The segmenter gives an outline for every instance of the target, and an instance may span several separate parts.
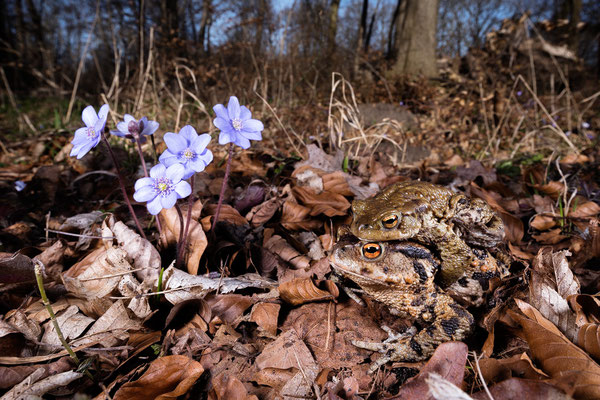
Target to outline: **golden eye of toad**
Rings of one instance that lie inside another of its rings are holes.
[[[395,228],[398,223],[398,218],[397,216],[392,214],[392,215],[387,216],[382,219],[382,223],[384,228],[390,229]]]
[[[365,258],[370,259],[374,259],[380,256],[382,252],[382,250],[381,245],[380,245],[376,243],[367,243],[362,247],[362,251]]]

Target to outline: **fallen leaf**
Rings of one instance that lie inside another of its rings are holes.
[[[286,242],[287,241],[278,235],[273,235],[264,245],[265,248],[278,256],[298,269],[307,269],[310,265],[310,259],[299,252]]]
[[[536,310],[519,299],[515,299],[520,308],[527,312],[528,317],[520,315],[515,312],[509,310],[509,315],[518,322],[521,326],[534,358],[542,364],[542,369],[552,377],[553,381],[558,384],[562,383],[569,386],[573,386],[575,397],[588,398],[595,398],[600,397],[600,366],[593,361],[586,353],[568,340],[551,322],[547,320]],[[530,314],[534,319],[530,319]]]
[[[57,321],[64,338],[68,340],[78,338],[86,330],[88,326],[95,322],[94,319],[88,317],[79,312],[78,306],[71,306],[55,317]],[[53,322],[49,321],[43,325],[44,333],[40,341],[43,343],[56,346],[63,346],[57,334]]]
[[[538,214],[537,214],[532,221],[531,220],[530,226],[538,230],[543,231],[547,230],[555,226],[556,226],[557,222],[554,217],[546,215]]]
[[[156,359],[150,365],[148,369],[140,378],[135,381],[126,383],[120,388],[117,391],[113,397],[114,400],[138,400],[155,399],[159,400],[174,399],[185,394],[189,390],[204,371],[200,363],[185,356],[181,355],[171,355]]]
[[[282,200],[277,197],[275,197],[268,200],[261,204],[255,206],[247,213],[245,217],[250,223],[254,227],[262,226],[272,218],[279,209],[280,205],[281,207]]]
[[[573,206],[574,210],[569,212],[568,216],[576,218],[587,218],[595,216],[600,213],[600,205],[592,201],[584,201],[584,202],[576,206]]]
[[[397,399],[435,399],[429,392],[429,386],[426,381],[429,377],[431,373],[435,373],[454,385],[461,386],[463,381],[468,350],[466,344],[459,342],[446,342],[438,346],[431,358],[421,370],[418,375],[410,379],[401,387],[399,392],[392,398]]]
[[[588,323],[581,326],[578,332],[576,343],[580,347],[587,351],[589,355],[593,357],[596,361],[600,360],[600,325],[597,323]]]
[[[562,391],[548,383],[534,380],[515,378],[511,378],[492,386],[489,390],[491,395],[494,400],[511,400],[516,399],[539,400],[572,400],[573,398]],[[490,396],[483,390],[473,395],[473,398],[479,400],[489,400]]]
[[[249,395],[247,390],[241,381],[235,377],[222,372],[211,380],[212,388],[208,395],[208,400],[228,400],[233,399],[250,400],[259,399],[254,395]]]
[[[47,375],[45,368],[39,368],[21,382],[13,387],[13,388],[2,396],[2,400],[17,400],[35,398],[40,398],[47,393],[59,388],[65,387],[74,381],[82,377],[84,374],[73,371],[68,371],[42,378]]]
[[[521,353],[505,359],[483,358],[479,360],[479,363],[482,375],[484,381],[489,385],[514,377],[538,380],[549,378],[546,374],[534,367],[531,360],[526,353]]]
[[[282,226],[289,230],[306,230],[308,231],[319,228],[322,224],[322,222],[310,218],[310,213],[311,209],[288,199],[284,202],[282,212],[281,222]]]
[[[225,221],[234,225],[245,225],[249,222],[234,208],[230,205],[226,204],[222,204],[219,217],[219,222]],[[217,205],[215,204],[208,204],[205,208],[205,212],[210,219],[211,224],[215,214]]]
[[[281,299],[286,302],[293,305],[299,305],[311,301],[330,300],[338,296],[340,294],[334,284],[328,286],[327,290],[319,289],[310,278],[298,278],[280,284],[279,291]]]
[[[70,370],[74,367],[70,362],[70,357],[63,357],[58,360],[48,364],[42,364],[26,366],[0,367],[0,389],[8,389],[22,381],[28,376],[38,369],[40,368],[44,370],[44,374],[41,375],[40,379],[42,379],[49,375],[52,375]]]
[[[33,282],[36,280],[34,270],[34,263],[30,258],[25,255],[18,253],[11,254],[7,253],[0,253],[0,284],[7,284],[18,283]]]
[[[277,323],[279,315],[279,311],[281,307],[281,305],[273,303],[258,303],[253,306],[250,316],[250,321],[254,322],[268,334],[274,337],[277,332]]]
[[[346,198],[339,194],[324,191],[320,193],[317,193],[312,189],[304,187],[293,187],[293,193],[296,198],[306,206],[310,208],[310,215],[313,216],[323,214],[329,217],[346,215],[347,211],[350,207],[350,204]]]
[[[213,316],[217,316],[224,322],[236,328],[240,318],[244,313],[253,303],[252,297],[236,294],[228,294],[226,295],[220,294],[218,295],[211,295],[206,297],[205,300],[211,308]]]
[[[196,275],[198,270],[201,258],[207,246],[208,242],[201,224],[198,222],[203,206],[201,201],[197,200],[193,205],[191,214],[190,225],[188,229],[188,235],[186,240],[185,263],[188,274]],[[159,217],[163,227],[163,233],[166,237],[167,244],[174,245],[180,241],[181,226],[179,217],[175,207],[161,210]],[[186,228],[187,220],[187,207],[182,210],[184,222],[184,229]]]

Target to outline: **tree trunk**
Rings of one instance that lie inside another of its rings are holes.
[[[397,0],[396,6],[394,10],[392,18],[390,23],[390,27],[388,32],[387,55],[388,59],[394,58],[396,55],[395,41],[396,33],[400,12],[401,6],[404,0]]]
[[[338,13],[340,2],[340,0],[331,0],[329,11],[329,25],[327,41],[327,52],[328,56],[334,55],[335,47],[335,41],[337,30],[338,17]]]
[[[357,35],[357,39],[355,49],[353,69],[353,74],[357,74],[360,61],[360,58],[363,53],[364,45],[365,35],[367,27],[368,0],[363,0],[360,20]]]
[[[556,5],[554,20],[561,19],[569,19],[568,30],[568,35],[567,44],[570,50],[574,51],[577,54],[579,42],[579,36],[577,26],[581,20],[581,16],[582,0],[561,0]]]
[[[420,74],[426,77],[437,77],[436,52],[436,32],[439,0],[405,0],[406,5],[397,22],[395,39],[396,55],[396,60],[390,72],[390,76],[396,78],[408,74]]]
[[[211,0],[203,0],[202,9],[202,15],[200,25],[199,37],[198,40],[200,44],[202,52],[204,55],[208,54],[208,50],[209,48],[207,43],[206,43],[208,35],[207,29],[208,29],[210,19],[211,15]]]

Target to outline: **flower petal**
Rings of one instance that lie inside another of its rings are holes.
[[[129,133],[128,129],[128,125],[126,122],[120,121],[122,122],[118,122],[116,127],[117,127],[118,130],[124,134],[128,134]]]
[[[187,141],[186,146],[187,147],[198,135],[195,129],[190,125],[186,125],[180,130],[179,135],[183,137]]]
[[[184,167],[184,172],[183,179],[188,179],[194,175],[197,171],[196,171],[189,166],[191,164],[187,163],[186,164]],[[184,182],[182,179],[182,181],[179,182]]]
[[[236,139],[233,143],[239,146],[243,149],[248,149],[250,146],[250,141],[246,138],[240,135],[238,135]]]
[[[230,138],[233,136],[228,133],[229,132],[221,131],[219,135],[219,144],[223,145],[228,143],[232,142],[232,139]]]
[[[233,130],[230,120],[218,117],[213,120],[213,124],[219,129],[222,131],[226,131],[229,132]]]
[[[175,187],[175,191],[179,197],[180,198],[184,198],[190,195],[191,193],[191,188],[190,184],[186,181],[180,181]]]
[[[217,117],[221,118],[225,120],[228,120],[229,118],[228,112],[226,108],[221,104],[218,104],[213,107],[213,109]]]
[[[228,106],[227,106],[229,118],[232,120],[234,119],[238,119],[240,116],[240,106],[239,101],[236,96],[231,96],[229,100]]]
[[[185,170],[184,166],[178,163],[174,164],[166,169],[166,177],[171,180],[174,184],[178,183],[182,178]]]
[[[149,120],[151,121],[147,121],[141,134],[144,135],[151,135],[155,133],[158,129],[160,124],[156,121]]]
[[[88,141],[89,140],[87,136],[87,128],[80,128],[75,131],[74,139],[71,142],[74,146],[82,144]]]
[[[244,131],[246,130],[242,131],[239,134],[246,138],[252,140],[262,140],[261,132],[259,131],[256,132],[252,131]]]
[[[101,119],[106,120],[108,116],[109,111],[109,107],[108,104],[103,104],[105,105],[101,106],[98,112],[98,118]]]
[[[141,202],[146,202],[150,201],[156,197],[157,193],[155,189],[151,186],[147,185],[148,186],[143,186],[133,194],[133,197],[136,201]]]
[[[126,126],[126,128],[131,121],[136,121],[134,117],[133,116],[129,114],[125,114],[124,117],[124,122]],[[127,131],[128,133],[128,128]]]
[[[162,196],[156,196],[153,200],[147,203],[147,208],[151,215],[156,215],[162,210],[161,199]]]
[[[88,153],[95,145],[93,142],[89,142],[87,143],[82,145],[77,155],[77,159],[80,159]]]
[[[121,137],[125,137],[126,135],[122,132],[119,130],[110,130],[110,134],[116,136]]]
[[[150,177],[157,179],[161,177],[164,177],[166,172],[166,168],[162,163],[161,165],[160,163],[151,168],[151,169],[149,173]]]
[[[195,160],[190,160],[188,163],[188,167],[195,172],[201,172],[204,170],[206,166],[205,162],[201,159],[197,157]]]
[[[150,186],[154,185],[154,179],[149,177],[144,177],[137,180],[134,187],[137,192],[141,187],[146,186]]]
[[[98,119],[98,115],[96,113],[94,109],[91,105],[89,105],[83,110],[82,115],[82,120],[86,125],[88,127],[92,127],[96,123]]]
[[[260,120],[254,119],[250,119],[243,122],[243,130],[246,131],[260,131],[264,130],[264,126],[262,122]]]
[[[250,119],[251,117],[251,111],[245,106],[241,106],[240,109],[240,120],[244,121]]]
[[[179,134],[169,132],[164,135],[163,139],[166,144],[168,148],[172,153],[176,154],[185,150],[188,144],[185,138]]]
[[[174,191],[169,194],[170,195],[164,196],[159,196],[161,201],[162,208],[167,209],[168,209],[172,208],[175,204],[177,200],[177,193]]]
[[[201,154],[206,148],[212,137],[208,134],[204,134],[197,136],[190,144],[190,149],[198,154]]]

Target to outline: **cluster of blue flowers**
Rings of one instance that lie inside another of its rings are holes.
[[[137,202],[147,202],[147,208],[151,215],[157,215],[161,210],[173,207],[178,199],[187,197],[191,192],[191,185],[185,180],[190,178],[197,172],[202,172],[213,159],[213,153],[206,148],[211,139],[209,134],[198,134],[192,126],[186,125],[177,133],[169,132],[163,135],[167,148],[159,157],[159,163],[150,169],[149,176],[136,180],[134,198]],[[232,143],[246,149],[250,147],[250,140],[262,140],[261,133],[264,127],[261,121],[251,118],[251,112],[247,107],[241,106],[236,96],[231,96],[227,108],[220,103],[213,107],[217,117],[212,122],[220,130],[219,144]],[[72,142],[73,146],[70,155],[79,159],[97,145],[102,137],[110,107],[105,103],[97,114],[92,106],[86,107],[82,114],[82,119],[86,126],[77,130]],[[148,120],[145,116],[138,120],[126,113],[123,120],[117,124],[117,130],[109,131],[112,135],[131,139],[140,143],[147,141],[145,137],[154,134],[159,126],[158,122]]]

